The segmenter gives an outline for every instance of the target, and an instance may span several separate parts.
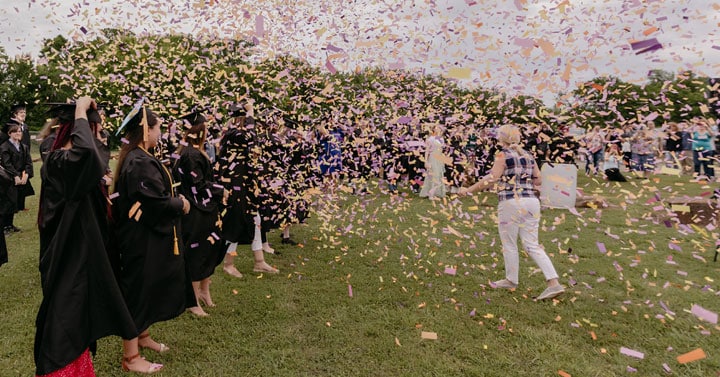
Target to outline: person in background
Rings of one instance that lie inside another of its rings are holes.
[[[0,266],[8,262],[8,257],[4,226],[4,218],[3,203],[7,201],[6,192],[9,187],[15,185],[15,177],[11,176],[11,174],[5,170],[1,163],[0,166],[2,177],[0,177],[0,201],[0,225]],[[0,132],[0,146],[7,141],[8,137],[1,129]]]
[[[622,174],[619,169],[620,165],[620,161],[622,157],[619,151],[617,144],[609,144],[605,156],[604,170],[606,178],[610,181],[627,182],[627,180]]]
[[[14,123],[19,125],[21,129],[22,135],[21,143],[30,150],[31,142],[31,137],[28,125],[25,122],[27,113],[25,104],[17,104],[11,107],[11,120],[7,123]]]
[[[538,296],[537,300],[551,299],[563,293],[565,288],[559,283],[559,277],[551,261],[538,241],[538,233],[540,218],[540,203],[536,193],[542,183],[539,169],[532,155],[521,147],[521,135],[519,129],[512,125],[503,125],[498,130],[497,137],[501,150],[496,156],[490,173],[469,188],[460,188],[459,195],[465,195],[478,191],[497,183],[498,189],[498,229],[502,244],[506,278],[490,284],[495,288],[515,289],[519,284],[519,255],[517,241],[519,235],[525,249],[544,274],[547,284],[546,289]]]
[[[622,128],[622,132],[620,137],[621,145],[621,149],[623,164],[625,168],[628,172],[632,171],[633,166],[632,153],[632,138],[636,132],[632,124],[625,124]]]
[[[646,178],[646,173],[654,171],[654,154],[653,149],[654,143],[654,139],[650,131],[645,126],[641,126],[631,139],[632,151],[632,166],[637,179],[642,179]]]
[[[4,232],[8,234],[22,231],[14,223],[15,214],[24,209],[25,196],[34,195],[34,190],[30,181],[34,174],[29,148],[22,143],[22,131],[21,126],[16,123],[7,123],[4,132],[9,136],[8,140],[0,145],[0,165],[8,172],[15,177],[15,184],[6,187],[3,193],[4,197],[0,206],[0,211],[3,215]]]
[[[694,167],[693,165],[692,140],[692,127],[689,123],[685,122],[678,123],[678,127],[680,131],[681,139],[681,152],[679,157],[683,172],[688,173],[692,172]]]
[[[587,157],[586,174],[596,175],[600,170],[601,165],[604,160],[604,153],[606,142],[604,133],[599,126],[595,126],[585,137],[588,153]]]
[[[39,271],[43,297],[36,319],[34,357],[37,375],[49,377],[86,377],[95,376],[89,352],[95,353],[97,339],[110,335],[133,338],[138,332],[125,302],[109,256],[111,245],[109,235],[108,201],[102,186],[107,160],[97,149],[96,133],[102,122],[96,110],[95,101],[88,97],[82,97],[74,104],[53,104],[50,113],[58,127],[58,135],[48,152],[41,170],[42,185],[38,218],[40,241]]]
[[[711,126],[703,119],[698,118],[693,120],[692,144],[694,171],[694,182],[702,181],[705,177],[708,181],[714,181],[714,176],[713,159],[715,150],[714,139],[716,135]],[[703,174],[700,173],[702,168]]]
[[[420,197],[435,198],[440,198],[445,197],[447,189],[444,182],[445,166],[443,159],[443,149],[444,143],[442,135],[444,130],[441,125],[435,125],[432,134],[427,138],[425,148],[425,164],[426,172],[422,188],[419,195]]]
[[[11,118],[7,125],[16,124],[20,127],[21,133],[21,143],[24,147],[28,156],[31,154],[31,137],[29,127],[25,122],[27,113],[25,104],[17,104],[11,107]],[[31,183],[28,178],[28,182],[18,189],[18,203],[17,201],[18,211],[26,211],[30,210],[26,207],[25,200],[26,196],[33,196],[35,193]],[[30,159],[29,174],[30,174],[29,178],[33,178],[32,159]]]
[[[682,135],[677,123],[670,122],[665,137],[665,143],[664,147],[665,155],[664,162],[665,160],[666,167],[680,169],[683,167],[679,165],[679,158],[682,151]]]

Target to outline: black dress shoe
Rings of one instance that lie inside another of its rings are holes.
[[[289,238],[282,238],[281,243],[284,244],[288,244],[294,246],[298,245],[299,244],[295,241]]]

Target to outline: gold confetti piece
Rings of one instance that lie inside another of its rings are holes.
[[[139,209],[141,205],[142,204],[138,201],[136,201],[131,207],[128,213],[128,218],[132,218],[135,217],[136,213]]]
[[[395,339],[395,344],[400,347],[401,345],[401,344],[398,338],[396,336]]]
[[[421,337],[422,339],[437,340],[438,338],[437,333],[433,332],[429,332],[423,331],[421,333]]]
[[[446,77],[450,78],[459,79],[470,79],[471,77],[472,71],[470,68],[466,68],[454,67],[449,69],[446,75]]]

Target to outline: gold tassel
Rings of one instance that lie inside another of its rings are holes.
[[[143,141],[146,142],[148,141],[148,132],[149,132],[148,128],[147,113],[145,107],[143,107],[142,110],[143,112],[141,120],[141,124],[143,127]]]
[[[174,237],[174,252],[173,250],[174,255],[179,255],[179,251],[178,240],[176,233],[176,229],[177,228],[173,227]]]

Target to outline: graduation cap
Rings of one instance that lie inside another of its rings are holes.
[[[245,109],[242,105],[234,103],[230,105],[228,109],[229,111],[229,115],[232,117],[243,117],[247,116],[247,113]]]
[[[73,121],[75,118],[76,103],[47,103],[45,104],[51,108],[45,113],[53,118],[57,118],[61,123]],[[87,109],[87,117],[89,122],[99,123],[103,122],[97,109]],[[100,109],[102,105],[98,105],[98,109]]]
[[[203,116],[201,112],[196,110],[188,114],[182,116],[181,119],[188,121],[192,127],[193,126],[198,125],[207,121],[207,119]]]
[[[148,110],[143,106],[144,98],[143,98],[138,101],[130,112],[126,116],[123,120],[120,126],[116,132],[116,136],[119,136],[122,131],[129,132],[141,126],[143,127],[143,141],[148,141]]]
[[[21,126],[21,124],[15,121],[11,120],[4,124],[1,131],[7,135],[9,135],[10,131],[11,128],[15,127],[20,128]]]

